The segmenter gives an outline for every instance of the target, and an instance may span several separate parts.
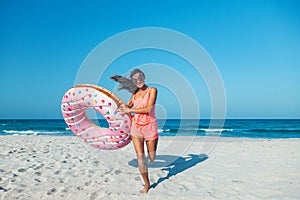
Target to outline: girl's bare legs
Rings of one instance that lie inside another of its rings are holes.
[[[136,153],[138,162],[138,168],[145,183],[145,184],[144,188],[139,192],[141,193],[147,193],[150,188],[150,184],[148,174],[148,169],[146,163],[144,149],[144,139],[142,138],[132,136],[132,139]]]
[[[151,163],[155,160],[156,156],[157,145],[158,143],[158,139],[154,139],[156,140],[152,140],[146,141],[147,146],[148,154],[149,159],[148,162]]]

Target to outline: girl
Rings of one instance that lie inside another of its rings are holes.
[[[157,95],[157,89],[153,87],[150,87],[145,84],[145,75],[140,69],[135,69],[131,72],[130,79],[126,79],[128,78],[120,76],[116,76],[110,77],[121,84],[120,89],[125,89],[132,93],[132,96],[128,104],[120,106],[119,111],[127,113],[133,113],[132,120],[131,135],[135,150],[138,162],[138,168],[145,183],[144,188],[139,192],[143,193],[147,193],[150,188],[150,184],[148,174],[148,169],[146,163],[144,148],[144,143],[146,142],[147,149],[149,158],[147,162],[151,163],[155,160],[158,141],[158,135],[157,124],[155,114],[155,106]]]

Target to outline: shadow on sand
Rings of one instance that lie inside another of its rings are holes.
[[[158,155],[156,156],[156,160],[152,163],[147,165],[149,169],[150,168],[162,168],[161,170],[169,171],[168,172],[168,174],[164,177],[159,178],[156,182],[151,185],[152,188],[154,188],[159,184],[173,176],[174,176],[192,167],[197,165],[199,163],[204,161],[209,158],[208,157],[207,155],[203,154],[198,155],[194,154],[188,154],[188,156],[183,157],[167,155]],[[137,163],[137,159],[133,159],[127,163],[131,166],[136,167],[139,165]]]

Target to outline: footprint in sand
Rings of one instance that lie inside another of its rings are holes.
[[[36,178],[35,177],[35,181],[39,183],[42,182],[42,181]]]
[[[40,164],[40,165],[33,168],[35,170],[37,170],[45,166],[45,164]]]
[[[77,190],[81,191],[82,189],[83,191],[83,187],[79,186],[78,185]]]
[[[19,170],[17,171],[22,173],[28,171],[24,168],[20,168],[21,169],[17,169]]]
[[[33,173],[38,176],[41,176],[42,173],[38,171],[38,172]]]
[[[10,182],[13,183],[17,181],[17,179],[11,179]]]
[[[60,172],[60,170],[58,170],[53,173],[56,175],[58,175]]]
[[[68,188],[65,188],[61,190],[62,192],[67,193],[68,192]]]
[[[0,191],[8,192],[7,191],[9,190],[0,186]]]
[[[90,200],[94,200],[97,199],[98,194],[96,193],[98,192],[93,192],[90,197]]]
[[[95,173],[93,170],[88,170],[88,177],[92,177]]]
[[[51,188],[47,193],[47,195],[51,195],[55,193],[56,192],[56,188]]]
[[[186,192],[188,190],[183,186],[182,185],[179,189],[180,192]]]
[[[87,186],[91,185],[91,181],[86,182],[85,183],[84,182],[85,186]]]
[[[17,191],[16,189],[17,193],[23,193],[24,191],[24,189],[17,189]]]
[[[97,161],[93,161],[93,166],[97,166],[95,167],[99,166],[99,163],[101,162]]]

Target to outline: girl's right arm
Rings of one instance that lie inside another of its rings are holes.
[[[132,98],[133,100],[133,94],[132,96],[128,103],[126,104],[121,104],[117,110],[120,111],[121,111],[126,108],[127,109],[132,108],[133,107],[133,103]]]

